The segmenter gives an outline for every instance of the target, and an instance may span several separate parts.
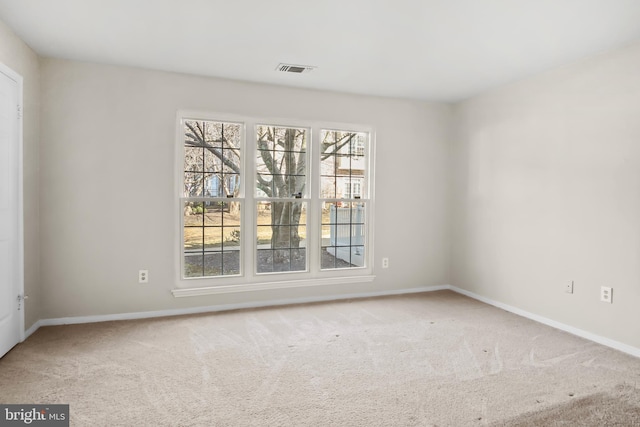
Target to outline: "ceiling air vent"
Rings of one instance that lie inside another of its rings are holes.
[[[276,69],[277,71],[291,73],[298,73],[296,74],[312,72],[311,71],[317,67],[311,66],[287,64],[280,63]]]

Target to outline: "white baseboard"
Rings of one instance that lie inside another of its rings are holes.
[[[428,286],[405,289],[399,289],[328,296],[286,299],[267,301],[232,304],[153,311],[99,315],[44,319],[38,321],[25,332],[25,339],[34,333],[41,326],[90,323],[109,321],[129,320],[224,311],[296,304],[354,299],[383,296],[388,296],[444,290],[450,290],[515,314],[606,346],[640,358],[640,349],[629,345],[570,326],[482,296],[455,286],[447,285]]]
[[[37,322],[30,330],[37,326],[31,333],[35,332],[37,327],[44,326],[90,323],[109,321],[128,320],[160,317],[225,311],[250,308],[255,308],[296,304],[331,301],[406,294],[427,292],[450,289],[450,285],[443,285],[439,286],[429,286],[406,289],[390,290],[368,292],[316,297],[297,298],[243,303],[198,307],[139,312],[84,316],[44,319]]]
[[[490,299],[466,290],[453,286],[447,286],[450,290],[515,314],[569,333],[620,351],[640,358],[640,349],[623,343],[582,330],[569,325],[564,324],[548,318],[534,314],[518,308],[499,302]]]
[[[42,324],[40,323],[43,321],[39,320],[38,320],[29,328],[25,331],[23,342],[25,340],[35,332],[37,331]]]

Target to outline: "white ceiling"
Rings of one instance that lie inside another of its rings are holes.
[[[44,56],[142,67],[146,68],[326,90],[427,100],[456,101],[484,91],[590,55],[640,40],[640,0],[0,0],[0,18],[37,52]],[[318,66],[309,74],[287,74],[274,71],[279,62]]]

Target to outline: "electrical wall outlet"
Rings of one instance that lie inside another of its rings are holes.
[[[612,288],[603,286],[601,288],[600,298],[601,302],[612,303]]]
[[[139,283],[148,283],[149,281],[149,274],[148,270],[139,270]]]
[[[389,268],[389,258],[382,258],[382,268],[384,269]]]
[[[568,293],[572,294],[573,292],[573,286],[574,284],[572,280],[565,282],[565,292]]]

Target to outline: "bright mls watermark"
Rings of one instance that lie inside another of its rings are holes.
[[[19,426],[56,427],[69,427],[69,404],[63,404],[43,405],[37,404],[0,404],[0,427]]]

